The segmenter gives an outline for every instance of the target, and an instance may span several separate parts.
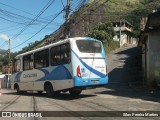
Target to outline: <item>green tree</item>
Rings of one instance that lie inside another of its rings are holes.
[[[112,23],[110,22],[106,22],[104,23],[100,23],[87,35],[89,36],[97,39],[102,41],[104,45],[105,44],[110,44],[113,39],[113,38],[115,34]]]

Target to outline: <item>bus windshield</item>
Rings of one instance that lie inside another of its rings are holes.
[[[80,52],[87,53],[101,53],[101,49],[102,51],[101,47],[101,43],[97,41],[85,40],[77,40],[76,43],[78,48]]]

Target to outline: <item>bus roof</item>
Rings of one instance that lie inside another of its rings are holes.
[[[62,40],[59,41],[45,46],[32,50],[18,55],[14,58],[20,58],[18,57],[22,56],[36,52],[44,49],[49,48],[53,46],[59,45],[67,42],[71,40],[80,40],[84,39],[85,41],[85,39],[92,40],[96,40],[96,39],[88,37],[73,37],[75,38],[70,38]]]

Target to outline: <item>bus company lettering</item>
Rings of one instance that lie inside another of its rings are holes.
[[[95,66],[96,69],[100,68],[103,69],[106,67],[102,66]]]
[[[100,70],[101,72],[105,72],[105,67],[103,66],[95,66],[95,68]]]
[[[23,77],[24,78],[37,77],[37,73],[33,73],[29,74],[24,74]]]

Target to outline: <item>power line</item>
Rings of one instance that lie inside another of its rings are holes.
[[[29,15],[34,16],[35,16],[35,15],[25,11],[14,7],[0,2],[0,4],[8,7],[22,12]],[[47,22],[49,21],[43,18],[39,18],[42,20],[46,20],[44,21]],[[30,17],[29,19],[31,19]]]
[[[89,14],[93,13],[93,12],[101,6],[108,2],[110,0],[107,0],[101,4],[92,11],[91,10]],[[83,21],[88,14],[84,15],[86,16],[81,17],[81,19],[74,24],[78,24],[83,18]],[[95,3],[93,3],[96,7],[97,5],[98,1],[95,5]],[[87,10],[91,7],[92,7],[94,6],[90,6]],[[82,14],[82,13],[81,12],[81,14]],[[80,15],[79,14],[79,16],[80,16]]]
[[[59,31],[62,27],[65,27],[66,23],[63,24],[63,25],[61,25],[62,26],[52,33],[53,36],[54,36],[54,34],[58,33],[57,37],[58,37],[58,35],[61,35],[60,37],[62,37],[62,34],[64,38],[64,32],[66,32],[66,31],[64,31],[63,30],[59,32]],[[82,0],[76,3],[78,7],[80,4],[82,4]],[[75,3],[70,6],[74,6],[75,5]],[[87,0],[83,0],[83,2]],[[70,18],[73,19],[73,17]],[[70,10],[72,10],[70,9]],[[83,4],[84,5],[84,4]],[[95,5],[95,4],[94,4]],[[81,5],[82,6],[82,5]],[[73,11],[74,12],[74,11]],[[74,13],[73,13],[74,14]],[[80,13],[79,13],[80,14]],[[70,24],[70,23],[69,23]],[[65,33],[66,34],[66,33]]]
[[[33,22],[37,20],[40,15],[44,13],[44,11],[48,9],[52,4],[55,0],[51,1],[53,0],[50,0],[46,5],[34,19],[29,23],[18,33],[16,35],[13,39],[15,39],[21,34],[23,34],[21,33],[25,31],[24,30],[28,28],[32,23],[33,25]],[[12,22],[14,22],[13,20]],[[16,22],[15,21],[15,23],[16,23]],[[2,43],[2,45],[3,45],[3,44]]]
[[[70,0],[67,0],[67,4],[65,8],[66,8],[65,22],[64,25],[65,25],[64,30],[64,34],[65,36],[63,37],[67,38],[70,37],[70,9],[71,3],[70,5]],[[86,1],[87,0],[82,0],[78,3],[77,7],[81,7]],[[62,3],[63,3],[63,2],[62,1]]]
[[[61,3],[62,5],[64,9],[65,7],[62,0],[61,1]]]
[[[2,19],[10,22],[15,23],[26,25],[26,24],[29,25],[27,23],[23,23],[14,21],[1,17],[0,18]]]
[[[6,40],[0,47],[0,48],[4,46],[4,45],[8,43]]]
[[[12,26],[1,28],[0,29],[1,30],[8,29],[17,27],[18,24]]]
[[[32,20],[32,18],[30,18],[17,14],[6,10],[0,9],[0,13],[5,16],[13,19],[24,20],[22,21],[27,20]],[[40,20],[39,20],[36,22],[44,23],[44,21]]]
[[[66,10],[65,8],[66,12],[65,19],[65,31],[64,29],[65,38],[68,38],[70,35],[69,36],[70,32],[70,28],[69,24],[70,20],[69,22],[70,18],[69,20],[70,12],[70,0],[67,0]]]
[[[75,9],[81,2],[81,0],[78,0],[72,4],[72,1],[71,4],[71,9]]]
[[[58,13],[55,17],[42,28],[37,32],[29,38],[20,44],[10,49],[14,49],[20,46],[31,39],[35,36],[45,28],[58,17],[64,10],[62,10],[62,11]]]
[[[78,14],[75,14],[73,13],[73,17],[71,17],[71,19],[76,19],[77,17],[80,17],[81,19],[73,24],[77,24],[82,21],[81,20],[85,20],[86,16],[88,16],[88,14],[87,14],[82,17],[81,15],[86,11],[89,10],[90,8],[93,8],[94,6],[97,6],[97,5],[99,1],[93,2],[91,5],[89,5],[89,7],[87,7],[87,8],[83,9],[83,11],[79,12]],[[98,6],[98,7],[94,8],[94,11],[90,11],[89,15],[90,14],[96,10],[97,9],[101,6],[108,2],[109,0],[104,1],[103,3]],[[62,28],[60,28],[53,33],[53,35],[56,34],[57,31]],[[64,32],[62,31],[58,33],[59,35],[62,34]],[[64,24],[62,26],[64,26]],[[73,17],[75,17],[73,18]]]
[[[86,2],[87,1],[89,0],[81,0],[75,9],[76,10],[80,9]]]
[[[17,30],[23,27],[18,27],[17,25],[17,27],[5,30],[1,31],[0,32],[1,33],[3,33],[11,31]]]
[[[0,4],[11,8],[25,13],[30,15],[34,16],[34,15],[25,11],[14,7],[0,2]]]
[[[47,4],[46,6],[45,4],[45,6],[34,19],[31,20],[20,32],[15,35],[13,39],[15,39],[23,32],[31,25],[45,12],[52,4],[55,0],[50,0]]]

